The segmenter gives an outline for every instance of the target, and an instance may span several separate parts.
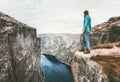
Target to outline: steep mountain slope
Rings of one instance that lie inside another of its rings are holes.
[[[59,60],[69,64],[71,61],[73,54],[76,50],[79,50],[80,46],[79,47],[80,43],[79,38],[80,38],[79,34],[39,34],[38,36],[42,37],[41,38],[41,46],[42,52],[48,54],[55,55]]]

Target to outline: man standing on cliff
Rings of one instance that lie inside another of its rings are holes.
[[[87,10],[84,11],[84,16],[83,29],[82,31],[83,39],[82,47],[80,51],[84,51],[84,54],[89,54],[90,52],[90,45],[89,38],[89,34],[91,30],[91,18],[89,14],[89,11]]]

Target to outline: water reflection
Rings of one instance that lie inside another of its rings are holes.
[[[67,65],[59,61],[53,56],[45,54],[42,54],[41,57],[41,68],[45,76],[45,82],[73,82],[73,78],[72,74],[70,70],[70,67]]]

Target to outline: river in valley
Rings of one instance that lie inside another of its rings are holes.
[[[45,76],[45,82],[74,82],[73,79],[72,73],[70,69],[70,66],[67,65],[57,60],[54,56],[46,54],[42,54],[41,57],[41,68]]]

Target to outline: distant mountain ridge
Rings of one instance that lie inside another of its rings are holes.
[[[80,43],[79,38],[80,38],[80,34],[72,34],[70,33],[66,34],[58,33],[54,34],[54,33],[52,34],[38,34],[38,37],[41,37],[41,46],[42,52],[47,54],[51,54],[55,56],[56,56],[57,60],[58,58],[59,60],[69,64],[71,61],[73,54],[76,50],[79,50],[80,46],[79,47]]]

